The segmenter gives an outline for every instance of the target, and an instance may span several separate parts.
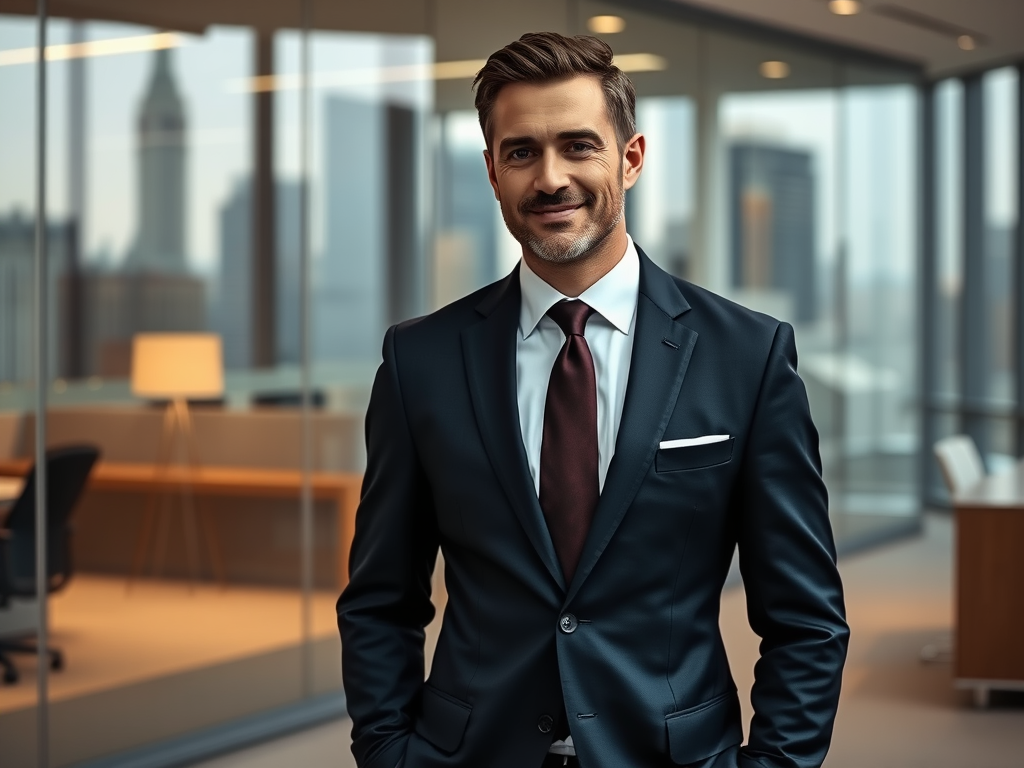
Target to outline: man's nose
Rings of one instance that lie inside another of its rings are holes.
[[[543,155],[539,167],[539,171],[534,184],[535,190],[554,195],[558,190],[568,187],[570,182],[564,160],[557,151],[546,151]]]

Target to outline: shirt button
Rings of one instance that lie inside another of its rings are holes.
[[[562,632],[566,634],[570,634],[574,632],[578,625],[578,620],[572,613],[566,613],[559,619],[559,627]]]
[[[554,722],[553,718],[547,714],[542,714],[537,721],[537,726],[539,731],[546,734],[551,732],[553,730]]]

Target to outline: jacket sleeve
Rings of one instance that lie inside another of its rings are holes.
[[[738,539],[740,567],[746,593],[749,624],[761,640],[751,700],[754,711],[747,744],[741,750],[739,763],[742,768],[810,768],[823,763],[831,740],[849,634],[821,470],[817,433],[811,421],[806,392],[796,370],[797,357],[792,327],[782,322],[777,329],[764,372],[743,459],[738,496]]]
[[[392,327],[385,336],[382,363],[375,378],[366,419],[367,464],[349,561],[350,579],[337,604],[342,650],[342,674],[348,709],[353,725],[353,753],[359,768],[394,768],[404,754],[424,679],[424,629],[435,613],[430,598],[430,584],[438,547],[438,533],[428,485],[418,458],[406,415],[396,353],[397,327]]]

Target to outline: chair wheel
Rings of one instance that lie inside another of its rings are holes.
[[[54,671],[59,671],[63,669],[64,665],[63,655],[59,652],[55,652],[51,654],[50,669]]]

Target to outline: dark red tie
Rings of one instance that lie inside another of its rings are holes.
[[[558,302],[546,312],[565,333],[566,339],[556,359],[550,376],[545,406],[540,464],[540,502],[567,583],[571,581],[580,559],[599,496],[596,374],[592,356],[584,336],[585,325],[595,310],[579,300]]]

